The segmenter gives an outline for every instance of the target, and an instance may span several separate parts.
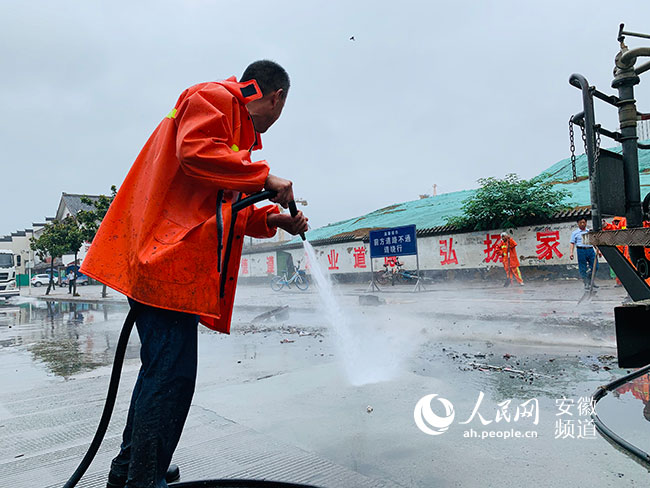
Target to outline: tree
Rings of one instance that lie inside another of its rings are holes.
[[[48,256],[51,258],[50,269],[50,276],[46,296],[54,286],[54,262],[56,258],[68,253],[74,254],[76,264],[77,254],[85,239],[77,223],[73,217],[68,217],[60,221],[55,221],[45,226],[42,233],[38,239],[31,238],[30,246],[44,261]]]
[[[77,214],[77,220],[84,233],[84,236],[88,242],[92,242],[101,223],[117,193],[116,185],[112,185],[111,188],[111,196],[101,195],[100,194],[97,200],[92,200],[86,196],[81,196],[81,202],[89,206],[93,207],[93,210],[80,210]]]
[[[103,219],[117,193],[116,185],[111,185],[111,196],[102,195],[96,200],[92,200],[84,195],[81,199],[81,202],[94,208],[91,210],[80,210],[76,217],[83,234],[85,241],[92,242]],[[106,298],[107,295],[106,286],[104,283],[101,297]]]
[[[473,196],[463,201],[463,215],[455,217],[447,217],[447,224],[452,225],[459,229],[472,231],[514,227],[536,223],[549,218],[554,214],[570,207],[562,202],[570,193],[563,189],[556,189],[548,179],[548,175],[543,174],[529,180],[520,179],[516,174],[509,174],[502,179],[492,177],[479,179],[480,187]]]

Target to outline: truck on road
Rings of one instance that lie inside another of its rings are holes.
[[[7,299],[13,296],[19,296],[20,292],[16,284],[16,280],[15,257],[13,251],[0,249],[0,297]]]

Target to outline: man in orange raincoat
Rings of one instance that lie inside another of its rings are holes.
[[[135,161],[102,223],[81,268],[83,273],[125,294],[137,314],[136,325],[141,342],[141,368],[133,392],[120,452],[112,462],[107,487],[115,488],[163,487],[179,478],[178,468],[170,464],[186,418],[194,391],[197,367],[197,322],[224,333],[229,332],[238,271],[244,235],[272,238],[278,226],[295,235],[307,231],[307,220],[300,211],[295,217],[280,213],[275,204],[260,208],[249,207],[233,215],[232,205],[246,195],[265,189],[278,192],[273,201],[285,207],[293,199],[292,182],[269,173],[269,165],[264,161],[252,162],[250,151],[261,148],[260,136],[280,117],[289,88],[289,77],[282,67],[271,61],[258,61],[248,67],[239,82],[234,78],[192,86],[183,92],[169,114],[160,122]]]
[[[506,280],[503,287],[509,286],[514,278],[522,287],[524,284],[519,267],[520,263],[516,253],[517,242],[505,232],[501,234],[501,243],[500,247],[502,260],[506,274]]]

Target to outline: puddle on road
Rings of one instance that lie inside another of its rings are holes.
[[[121,323],[127,308],[119,305],[103,305],[84,303],[50,302],[23,299],[19,301],[9,301],[0,305],[0,350],[10,348],[15,351],[28,352],[31,356],[36,369],[38,364],[44,365],[49,373],[66,378],[78,373],[92,370],[112,363]],[[127,352],[127,357],[138,357],[137,348],[130,348]]]

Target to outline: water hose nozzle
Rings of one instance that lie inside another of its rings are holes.
[[[296,204],[294,200],[291,200],[288,205],[291,216],[294,217],[297,215],[298,211]],[[304,233],[300,233],[299,235],[303,241],[307,241]]]
[[[277,192],[270,190],[265,190],[249,196],[237,202],[232,205],[232,210],[233,214],[235,214],[242,209],[259,202],[263,200],[272,198],[276,196]],[[298,212],[295,201],[291,200],[288,204],[290,213],[292,217],[296,216]],[[303,241],[307,241],[304,233],[299,233],[300,236]]]

